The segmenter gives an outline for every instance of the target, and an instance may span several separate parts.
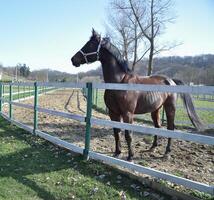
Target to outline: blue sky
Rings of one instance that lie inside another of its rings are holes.
[[[84,65],[77,69],[72,66],[70,59],[75,52],[78,51],[89,38],[91,33],[92,26],[99,32],[105,35],[105,29],[104,24],[107,18],[106,10],[109,0],[0,0],[1,9],[0,16],[0,63],[6,66],[13,66],[19,63],[26,63],[32,69],[50,68],[71,73],[92,69],[99,65],[99,63],[88,65]],[[175,4],[174,8],[177,18],[175,23],[169,25],[165,34],[161,40],[163,41],[178,41],[184,44],[169,52],[163,54],[163,56],[172,55],[194,55],[206,53],[214,53],[214,0],[175,0]]]

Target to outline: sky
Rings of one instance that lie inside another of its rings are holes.
[[[81,71],[85,71],[96,68],[99,64],[98,62],[88,65],[83,65],[76,69],[70,61],[71,57],[86,43],[91,35],[91,30],[93,26],[101,35],[105,35],[105,24],[107,20],[107,8],[109,4],[110,0],[0,0],[0,63],[4,66],[14,66],[19,63],[25,63],[29,66],[31,70],[35,70],[45,68],[62,71],[70,73],[77,73]],[[174,12],[177,17],[175,22],[167,26],[167,30],[160,40],[163,42],[176,41],[183,44],[168,52],[163,53],[160,56],[178,55],[176,56],[196,55],[210,53],[214,54],[214,0],[174,0]]]

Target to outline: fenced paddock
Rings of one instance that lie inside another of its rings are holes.
[[[9,84],[1,84],[0,91],[0,107],[1,115],[10,121],[26,130],[43,138],[51,142],[75,152],[83,154],[87,157],[105,162],[106,164],[117,165],[141,173],[150,175],[153,177],[165,180],[194,189],[214,195],[214,186],[206,184],[180,177],[167,173],[136,164],[131,163],[92,151],[90,151],[90,134],[91,126],[102,126],[113,127],[136,131],[141,134],[156,135],[194,142],[214,146],[214,137],[198,134],[189,133],[182,131],[170,131],[163,129],[158,129],[137,125],[132,125],[124,123],[114,122],[105,119],[98,119],[91,116],[92,108],[92,89],[97,89],[131,90],[153,91],[166,92],[188,93],[193,94],[207,94],[214,95],[214,87],[208,86],[174,86],[140,85],[116,84],[103,84],[89,83],[85,84],[81,83],[76,84],[74,83],[22,83],[21,85],[27,85],[33,88],[34,94],[34,101],[33,105],[28,105],[18,102],[14,104],[11,91],[10,93],[8,102],[9,104],[8,113],[2,112],[2,103],[4,100],[2,93],[2,86],[7,85],[11,89],[16,86],[21,84],[21,83],[11,83]],[[67,113],[47,108],[40,107],[38,103],[38,87],[65,88],[74,88],[78,89],[87,88],[87,110],[86,115]],[[85,125],[85,144],[83,148],[46,133],[38,129],[38,113],[45,113],[50,115],[59,116],[70,120],[70,119],[78,121]],[[32,124],[25,125],[17,120],[13,119],[13,106],[16,106],[32,110]]]

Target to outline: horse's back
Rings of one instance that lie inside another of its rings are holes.
[[[112,112],[116,113],[121,114],[124,112],[129,112],[137,114],[142,114],[155,111],[156,110],[162,106],[162,105],[166,100],[170,94],[165,92],[141,91],[133,91],[125,90],[127,91],[110,90],[106,90],[104,96],[105,102],[107,106]],[[173,81],[167,77],[163,76],[156,75],[152,76],[140,76],[132,74],[127,74],[124,78],[122,82],[122,83],[135,84],[150,84],[165,85],[169,85],[174,84],[169,82]]]
[[[173,80],[168,77],[164,75],[158,75],[144,76],[140,76],[133,73],[129,74],[126,74],[123,79],[121,83],[134,84],[156,84],[161,85],[159,84],[164,85],[174,85],[175,83],[174,84]]]

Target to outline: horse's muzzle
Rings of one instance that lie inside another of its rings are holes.
[[[71,59],[72,64],[76,67],[79,67],[80,65],[80,64],[73,56]]]

